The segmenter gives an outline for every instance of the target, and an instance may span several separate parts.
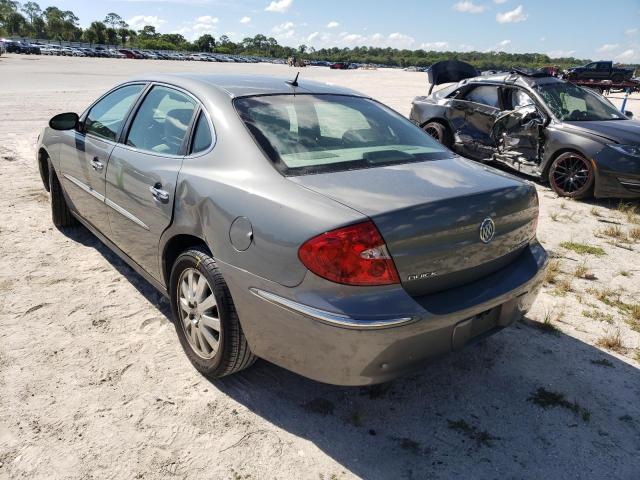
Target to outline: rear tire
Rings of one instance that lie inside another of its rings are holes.
[[[624,78],[621,74],[616,74],[612,76],[612,82],[615,83],[619,83],[623,82]]]
[[[595,182],[594,169],[590,161],[580,154],[576,152],[565,152],[556,157],[549,169],[548,177],[551,188],[561,197],[566,197],[576,199],[584,199],[592,196]]]
[[[48,162],[49,182],[49,188],[51,200],[52,223],[58,228],[64,228],[77,226],[78,222],[71,212],[65,199],[63,190],[61,186],[56,173],[50,161]]]
[[[196,369],[207,377],[218,378],[235,373],[252,365],[257,358],[252,353],[245,337],[229,290],[214,260],[204,248],[194,247],[179,255],[173,266],[169,283],[171,304],[173,312],[175,328],[181,344],[187,356]],[[202,281],[206,282],[200,289],[197,284]]]
[[[448,127],[442,123],[438,121],[429,121],[422,127],[423,131],[429,135],[448,148],[450,148],[452,144],[452,136],[450,131]]]

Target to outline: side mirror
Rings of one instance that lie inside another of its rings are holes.
[[[634,113],[628,110],[627,109],[624,113],[627,118],[632,119],[634,115],[632,114]]]
[[[74,129],[78,126],[79,122],[79,117],[76,113],[70,112],[59,114],[51,118],[49,122],[49,127],[55,130],[70,130]]]

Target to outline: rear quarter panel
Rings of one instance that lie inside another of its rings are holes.
[[[211,249],[215,258],[235,267],[286,286],[294,286],[302,282],[307,270],[299,260],[297,254],[299,246],[311,237],[332,229],[361,220],[363,215],[348,207],[293,183],[278,172],[258,147],[231,105],[232,101],[228,98],[212,99],[207,107],[215,127],[216,141],[214,148],[204,155],[185,159],[177,182],[173,225],[163,234],[160,247],[162,252],[165,244],[175,235],[187,233],[204,239]],[[240,217],[244,217],[250,222],[250,231],[245,228],[241,233],[252,238],[248,248],[242,250],[232,243],[230,237],[231,224]]]

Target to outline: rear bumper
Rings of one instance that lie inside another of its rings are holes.
[[[541,286],[547,262],[547,254],[537,242],[531,244],[512,264],[476,282],[439,293],[416,298],[408,296],[400,287],[384,288],[369,297],[369,287],[359,287],[350,295],[335,295],[321,289],[323,280],[311,277],[294,289],[271,286],[276,292],[270,291],[264,280],[219,262],[232,294],[245,333],[253,353],[283,367],[318,381],[342,385],[366,385],[387,381],[416,369],[427,359],[461,348],[480,337],[496,332],[512,323],[530,308]],[[325,306],[311,306],[315,298],[314,287],[321,287],[318,293],[324,295]],[[343,306],[349,304],[354,312],[359,308],[370,313],[349,314]]]

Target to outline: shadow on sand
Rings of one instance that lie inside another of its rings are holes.
[[[369,479],[468,478],[612,478],[637,479],[640,471],[640,370],[594,347],[560,332],[548,332],[533,327],[526,319],[514,326],[463,350],[432,362],[416,373],[382,385],[358,388],[333,386],[314,382],[261,360],[248,370],[210,384],[276,427],[307,440],[343,467],[335,473],[339,479],[345,472]],[[152,303],[170,319],[170,307],[149,284],[83,227],[64,232],[70,239],[95,248]],[[274,455],[298,454],[284,449],[282,439],[275,433],[263,437],[263,442],[272,442]],[[234,454],[249,459],[255,455],[249,442],[233,445]]]

